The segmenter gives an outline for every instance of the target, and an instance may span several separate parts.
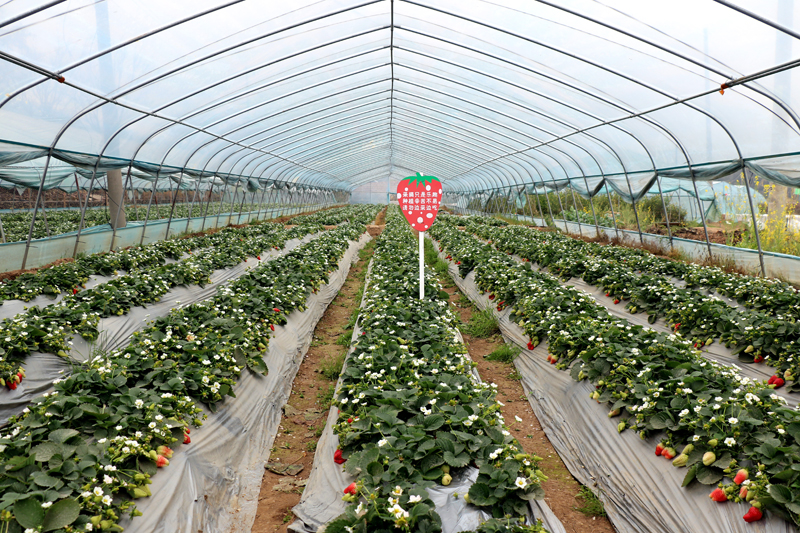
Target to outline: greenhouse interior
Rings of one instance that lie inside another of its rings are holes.
[[[263,0],[2,0],[0,15],[0,533],[384,533],[788,533],[800,530],[800,4],[792,0],[329,0],[282,2]]]

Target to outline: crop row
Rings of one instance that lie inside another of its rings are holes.
[[[441,531],[441,520],[426,490],[438,483],[446,486],[468,466],[479,468],[477,480],[462,498],[493,516],[478,528],[479,533],[544,531],[540,523],[526,525],[528,500],[544,497],[540,483],[546,478],[538,466],[539,457],[525,454],[505,426],[494,384],[481,383],[472,370],[474,366],[458,334],[456,319],[440,295],[440,284],[426,271],[426,299],[418,300],[418,257],[415,237],[395,208],[377,245],[359,321],[362,332],[348,358],[338,395],[339,417],[334,429],[341,442],[334,459],[358,480],[345,489],[345,501],[352,502],[345,513],[325,527],[328,533],[400,530],[434,532]]]
[[[201,401],[211,409],[227,395],[232,397],[235,384],[244,368],[266,374],[268,370],[264,362],[270,331],[294,310],[302,311],[308,294],[321,288],[353,240],[363,232],[363,225],[351,224],[335,229],[273,261],[261,263],[236,280],[220,288],[214,298],[172,311],[133,336],[127,347],[76,366],[70,376],[54,384],[55,391],[35,400],[21,416],[12,418],[0,438],[0,525],[5,520],[13,532],[24,529],[65,533],[91,531],[122,531],[118,524],[123,514],[138,515],[133,499],[149,496],[150,477],[161,467],[168,466],[172,443],[191,443],[188,425],[201,426]]]
[[[190,251],[192,245],[205,245],[201,250],[178,262],[161,265],[145,270],[137,270],[86,290],[65,295],[58,303],[41,308],[34,306],[12,318],[4,319],[0,324],[0,384],[16,389],[16,382],[24,372],[18,364],[33,350],[65,356],[69,350],[69,339],[77,333],[87,340],[96,340],[99,334],[98,325],[100,318],[126,314],[133,306],[144,306],[156,302],[170,290],[179,285],[205,285],[214,270],[234,266],[252,255],[282,245],[289,239],[315,232],[322,228],[317,225],[302,225],[287,231],[280,226],[261,225],[242,229],[228,229],[199,238],[183,246]]]
[[[193,205],[177,204],[173,210],[171,204],[161,205],[151,205],[148,217],[147,206],[125,206],[126,218],[129,222],[149,220],[153,221],[169,218],[171,214],[174,219],[193,217],[213,216],[219,213],[235,213],[255,211],[280,206],[271,206],[255,204],[226,203],[221,206],[217,201],[208,206],[203,202],[198,202]],[[76,231],[80,223],[80,209],[48,209],[44,215],[39,210],[34,227],[33,239],[38,239]],[[26,241],[29,233],[32,215],[31,211],[23,211],[0,214],[7,242]],[[83,226],[91,227],[110,223],[109,212],[105,209],[86,209]]]
[[[436,222],[430,232],[444,250],[461,268],[462,275],[474,270],[475,284],[502,308],[510,306],[518,324],[530,338],[528,348],[533,349],[540,341],[548,340],[549,361],[579,381],[587,379],[596,386],[591,398],[610,405],[609,417],[625,415],[617,430],[635,429],[642,438],[664,431],[665,437],[655,452],[673,460],[675,467],[688,467],[683,486],[697,481],[707,485],[719,484],[722,500],[749,501],[752,507],[744,519],[758,519],[767,507],[798,524],[800,520],[800,412],[787,407],[784,399],[773,393],[773,386],[751,381],[730,368],[707,359],[678,333],[660,333],[615,317],[581,290],[561,285],[558,278],[513,259],[450,224]],[[722,478],[733,478],[734,482],[725,483]]]
[[[615,260],[630,269],[650,274],[671,276],[683,280],[688,288],[696,288],[710,293],[714,291],[733,299],[743,306],[769,314],[800,318],[800,292],[788,283],[774,278],[764,278],[725,272],[722,268],[705,266],[687,262],[676,261],[653,255],[647,251],[621,246],[609,246],[586,242],[555,232],[544,232],[521,226],[508,227],[518,238],[533,239],[542,259],[555,264],[566,275],[581,277],[582,264],[570,265],[566,257],[573,257],[575,252],[588,256]],[[491,217],[471,217],[473,224],[485,224]],[[619,292],[620,297],[626,296],[624,292]],[[470,232],[476,226],[470,225]]]
[[[670,275],[659,273],[667,270],[666,264],[674,271],[693,271],[703,268],[655,257],[645,252],[621,247],[592,244],[551,233],[545,233],[522,227],[495,228],[472,223],[467,227],[477,235],[490,241],[500,251],[516,254],[549,270],[563,279],[580,276],[587,283],[601,287],[619,301],[629,300],[625,307],[630,313],[646,312],[651,323],[662,317],[676,330],[700,347],[718,340],[730,347],[743,363],[763,362],[775,368],[776,372],[772,379],[780,385],[792,380],[789,391],[800,391],[800,382],[796,379],[800,372],[800,307],[796,294],[780,293],[787,298],[779,299],[768,295],[760,299],[752,298],[754,309],[742,309],[694,288],[679,288]],[[751,284],[757,287],[777,287],[781,284],[757,278],[748,278],[753,281],[741,281],[745,287],[739,294],[749,293]],[[724,274],[731,278],[748,279],[741,276]],[[697,287],[703,279],[694,278]]]
[[[288,224],[303,224],[310,223],[326,225],[336,225],[346,221],[364,224],[368,224],[374,220],[378,213],[385,207],[381,205],[365,204],[356,204],[347,206],[337,209],[320,211],[310,214],[297,216],[289,220]]]

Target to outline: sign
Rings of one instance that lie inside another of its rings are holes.
[[[418,172],[415,176],[407,177],[399,182],[397,189],[397,198],[401,209],[406,219],[413,228],[421,232],[430,228],[436,218],[442,198],[442,184],[435,176],[422,176]]]

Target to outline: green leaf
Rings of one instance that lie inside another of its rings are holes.
[[[38,485],[44,487],[54,487],[59,481],[58,479],[48,475],[43,472],[35,472],[31,477],[34,482]]]
[[[494,496],[494,492],[490,487],[490,486],[484,483],[474,483],[470,488],[468,493],[469,495],[470,501],[473,505],[480,506],[491,506],[498,502],[498,498]]]
[[[31,454],[35,456],[37,462],[46,462],[50,460],[52,456],[60,452],[60,448],[57,443],[51,442],[44,442],[31,449]]]
[[[682,487],[685,487],[691,484],[696,478],[698,467],[697,463],[689,468],[685,477],[682,484]]]
[[[60,443],[64,443],[71,438],[79,434],[78,430],[70,429],[60,429],[53,431],[49,434],[48,439],[53,442]]]
[[[20,500],[16,501],[13,507],[13,511],[17,521],[24,528],[36,529],[43,523],[44,517],[44,510],[41,506],[41,502],[37,498],[31,497],[24,500]]]
[[[59,501],[55,503],[48,509],[43,522],[43,532],[52,531],[63,528],[73,523],[78,517],[80,513],[80,505],[73,499],[68,498]]]
[[[774,498],[776,502],[783,504],[789,503],[793,501],[793,495],[791,489],[783,485],[777,484],[771,484],[768,490],[769,494]]]
[[[445,419],[442,415],[434,414],[429,416],[424,419],[424,425],[427,430],[433,431],[439,429],[443,424],[444,426]]]
[[[697,480],[701,483],[707,485],[713,485],[718,483],[723,477],[723,472],[717,469],[703,466],[698,466],[697,475]]]
[[[444,459],[447,464],[453,467],[462,467],[467,465],[470,461],[470,456],[466,453],[462,453],[455,455],[448,451],[444,451]]]

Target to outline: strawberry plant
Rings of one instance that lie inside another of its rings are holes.
[[[444,300],[437,299],[440,287],[429,271],[425,273],[426,293],[435,296],[420,302],[416,282],[417,247],[412,232],[393,212],[377,245],[359,321],[362,332],[346,362],[337,396],[339,418],[334,430],[341,442],[335,458],[358,481],[343,489],[345,500],[351,504],[343,515],[326,526],[327,532],[399,530],[441,532],[441,521],[425,489],[440,484],[447,485],[467,467],[478,468],[478,478],[463,498],[471,505],[486,511],[492,518],[478,527],[478,532],[543,532],[541,525],[530,521],[528,500],[544,496],[540,484],[546,479],[538,465],[539,458],[525,454],[506,428],[496,398],[495,386],[478,381],[472,371],[473,365],[459,337],[455,319]]]
[[[673,466],[687,468],[683,484],[718,485],[726,500],[749,502],[755,510],[744,519],[751,521],[762,517],[762,510],[770,509],[800,525],[800,411],[789,407],[787,401],[773,392],[775,375],[772,384],[758,383],[738,374],[736,370],[704,358],[698,349],[698,343],[684,338],[679,333],[660,333],[611,316],[603,306],[581,291],[560,284],[559,279],[542,271],[535,271],[495,250],[487,261],[476,266],[473,278],[480,289],[491,294],[508,294],[514,303],[512,315],[530,338],[529,350],[546,338],[548,342],[548,356],[558,369],[568,370],[575,380],[589,380],[596,386],[591,399],[609,404],[609,417],[621,416],[617,431],[636,430],[643,438],[658,433],[665,434],[657,454],[673,460]],[[462,242],[475,238],[455,229],[453,224],[438,224],[432,228],[431,235],[439,240],[444,252],[456,258],[462,248],[471,249]],[[688,302],[683,316],[694,320],[686,309],[694,309],[695,303]],[[690,311],[702,315],[708,310]]]
[[[191,445],[189,425],[201,426],[203,416],[198,401],[212,409],[227,396],[234,396],[237,379],[246,368],[257,373],[269,372],[263,360],[273,324],[282,324],[290,312],[303,309],[307,296],[322,285],[350,245],[363,231],[363,225],[351,224],[337,228],[275,260],[259,264],[232,283],[221,287],[214,298],[175,310],[134,334],[128,347],[77,365],[69,376],[54,382],[54,392],[44,394],[16,417],[11,418],[0,434],[0,519],[16,531],[27,529],[47,531],[120,531],[119,521],[124,514],[137,515],[134,499],[150,496],[150,478],[160,469],[168,468],[173,447]]]

